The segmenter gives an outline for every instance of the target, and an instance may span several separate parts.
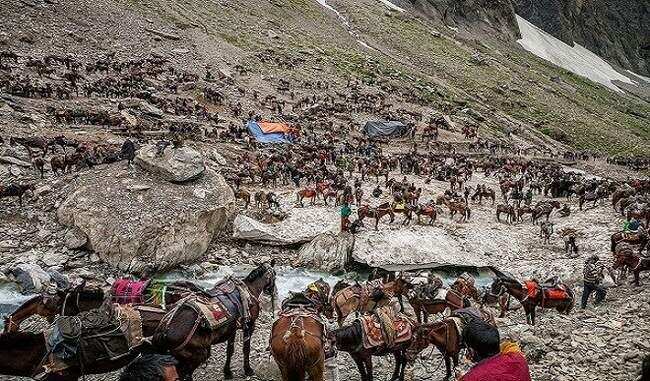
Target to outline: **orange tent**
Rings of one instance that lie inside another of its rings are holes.
[[[293,131],[293,130],[289,125],[285,123],[263,122],[258,122],[259,125],[261,129],[264,133],[288,133]]]

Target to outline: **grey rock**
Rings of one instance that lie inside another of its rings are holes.
[[[152,184],[152,188],[145,192],[130,192],[124,186],[117,168],[92,178],[79,178],[72,185],[75,189],[56,211],[61,224],[79,229],[89,238],[85,248],[95,251],[101,260],[124,271],[139,273],[152,268],[162,271],[173,269],[181,264],[194,262],[202,257],[216,232],[224,228],[234,205],[234,194],[221,175],[209,170],[191,186],[183,186],[164,181],[152,176],[146,180]],[[206,190],[206,197],[202,199],[192,196],[195,185]],[[137,176],[139,181],[144,181],[148,174],[127,172],[132,176]]]
[[[67,231],[64,238],[64,242],[66,247],[70,249],[80,249],[84,247],[88,242],[88,238],[84,232],[76,228],[72,228]]]
[[[28,168],[32,166],[30,162],[22,160],[19,159],[11,156],[0,156],[0,161],[1,163],[10,164],[23,167],[27,167]]]
[[[168,181],[176,183],[182,183],[196,179],[203,175],[206,169],[202,155],[197,151],[189,147],[183,147],[175,149],[166,149],[161,156],[157,155],[157,149],[153,144],[140,148],[134,162],[148,172],[155,174]]]
[[[303,245],[299,253],[296,265],[319,269],[328,272],[332,272],[343,271],[351,256],[354,245],[354,235],[344,232],[337,234],[333,232],[327,232],[318,236],[309,243]]]

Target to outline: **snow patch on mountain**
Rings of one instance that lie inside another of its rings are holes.
[[[624,92],[612,82],[618,81],[632,85],[638,84],[617,71],[608,63],[600,57],[577,43],[571,46],[547,33],[518,15],[516,15],[522,38],[517,42],[526,50],[558,66],[603,85],[615,91]]]

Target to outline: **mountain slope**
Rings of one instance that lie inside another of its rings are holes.
[[[517,32],[511,31],[506,9],[486,11],[487,23],[482,16],[468,16],[470,7],[447,15],[447,21],[438,18],[439,12],[423,2],[416,7],[409,1],[395,2],[407,11],[392,10],[378,0],[332,0],[327,2],[339,15],[314,0],[279,0],[252,2],[242,0],[186,1],[157,0],[142,2],[127,0],[81,1],[54,5],[46,4],[30,7],[13,0],[0,11],[6,47],[41,55],[72,52],[91,57],[112,51],[125,58],[157,52],[166,56],[179,67],[203,74],[206,65],[231,70],[237,64],[245,65],[253,75],[241,80],[240,86],[274,92],[279,77],[295,83],[311,80],[330,84],[333,90],[343,88],[349,77],[363,80],[370,90],[390,89],[394,101],[426,115],[439,111],[479,123],[486,136],[504,138],[507,131],[514,131],[518,141],[563,150],[566,144],[578,148],[611,153],[650,154],[650,107],[647,101],[628,95],[621,95],[534,57],[515,43]],[[180,36],[178,40],[161,38],[146,29],[163,31]],[[373,115],[352,115],[352,121],[359,123]],[[338,115],[339,123],[350,123],[346,116]],[[243,99],[244,104],[255,107],[249,100]],[[454,25],[449,25],[449,17],[454,18]]]

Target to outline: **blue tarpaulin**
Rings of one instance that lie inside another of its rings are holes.
[[[258,142],[265,143],[290,143],[290,141],[284,133],[264,133],[258,123],[252,120],[247,123],[247,127],[250,132],[255,138]]]
[[[385,137],[399,137],[405,135],[410,129],[404,124],[400,122],[396,121],[368,121],[363,128],[363,132],[370,138]]]

